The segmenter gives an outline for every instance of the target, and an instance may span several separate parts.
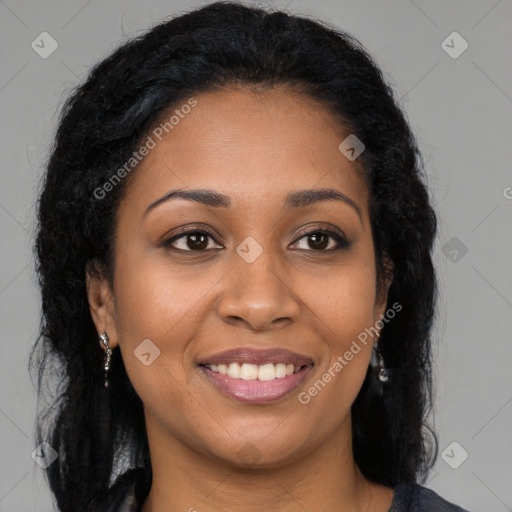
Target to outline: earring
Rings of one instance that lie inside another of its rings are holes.
[[[377,354],[378,358],[379,372],[378,377],[380,381],[384,383],[388,381],[390,377],[390,371],[384,367],[384,362],[380,349],[380,347],[377,347]]]
[[[378,368],[379,368],[378,377],[380,381],[384,383],[388,382],[390,375],[390,370],[386,369],[384,364],[384,360],[378,344],[378,340],[380,332],[377,337],[377,342],[374,343],[374,348],[376,356]]]
[[[109,387],[108,374],[110,367],[111,358],[112,352],[108,344],[109,340],[108,334],[104,331],[99,337],[105,348],[104,367],[105,374],[104,387],[107,388]]]

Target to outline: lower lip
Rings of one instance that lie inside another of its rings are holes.
[[[228,396],[239,401],[254,403],[256,404],[274,402],[287,396],[297,389],[302,383],[312,368],[312,363],[304,367],[294,374],[282,378],[278,378],[268,381],[261,381],[258,379],[247,380],[232,378],[226,375],[215,372],[204,366],[199,367],[208,380]]]

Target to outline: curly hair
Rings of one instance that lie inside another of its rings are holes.
[[[370,216],[378,277],[389,271],[386,260],[392,263],[393,279],[388,292],[388,304],[400,303],[402,311],[382,329],[379,346],[392,378],[382,387],[371,364],[352,409],[354,459],[367,480],[393,487],[404,481],[424,481],[438,454],[437,438],[427,419],[433,407],[431,329],[435,314],[436,278],[431,256],[436,230],[436,217],[428,198],[421,155],[399,102],[377,65],[355,37],[325,23],[275,10],[253,7],[225,0],[179,15],[128,41],[92,69],[84,83],[78,86],[64,104],[39,195],[37,232],[34,250],[42,303],[41,329],[30,356],[30,369],[37,369],[39,397],[53,384],[51,403],[37,414],[36,444],[46,441],[60,454],[45,472],[60,511],[116,511],[130,491],[140,506],[151,488],[152,472],[142,402],[129,381],[119,350],[113,353],[110,388],[103,388],[103,352],[98,349],[97,334],[88,305],[85,271],[89,265],[113,278],[113,239],[117,208],[126,188],[127,178],[99,200],[94,193],[127,161],[161,116],[186,97],[236,84],[250,88],[288,87],[325,104],[340,123],[363,142],[366,148],[359,159],[370,197]]]

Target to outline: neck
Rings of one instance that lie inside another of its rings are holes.
[[[256,512],[267,509],[283,512],[303,512],[307,510],[323,510],[353,512],[360,511],[384,512],[388,510],[392,496],[392,489],[374,484],[365,479],[354,460],[352,451],[350,416],[340,431],[328,439],[324,440],[310,452],[287,463],[257,467],[240,467],[201,453],[164,432],[147,417],[148,435],[153,474],[153,483],[149,494],[141,508],[141,512],[217,512],[221,511]]]

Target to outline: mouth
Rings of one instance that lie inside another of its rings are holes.
[[[306,356],[282,349],[255,350],[251,349],[237,349],[218,354],[207,358],[197,365],[208,381],[224,394],[233,399],[244,402],[257,403],[265,403],[274,402],[282,399],[294,392],[302,383],[314,366],[313,361]]]
[[[226,375],[234,379],[268,381],[287,377],[296,373],[308,365],[296,366],[291,363],[286,364],[280,363],[266,363],[261,365],[233,362],[228,364],[208,365],[200,365],[214,372],[222,375]]]

